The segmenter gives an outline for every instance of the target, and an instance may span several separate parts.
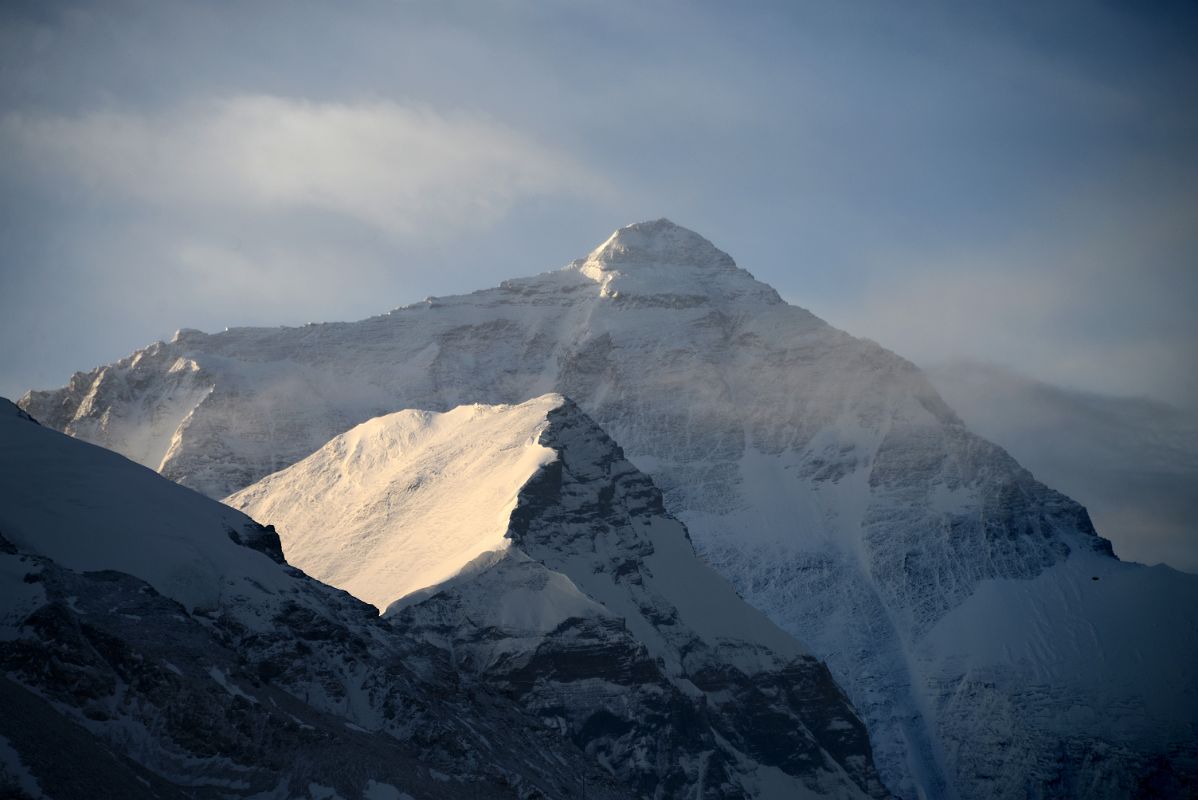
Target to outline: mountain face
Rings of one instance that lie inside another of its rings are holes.
[[[973,429],[1004,447],[1042,479],[1084,502],[1097,527],[1109,536],[1119,557],[1148,564],[1164,562],[1188,572],[1198,573],[1198,540],[1193,534],[1198,513],[1198,415],[1154,400],[1088,393],[1050,385],[989,364],[956,361],[927,370],[935,387]]]
[[[289,798],[632,797],[572,743],[503,696],[465,687],[443,653],[379,619],[375,609],[284,564],[277,535],[234,510],[171,483],[120,456],[41,427],[5,400],[0,400],[0,743],[0,796],[22,798]]]
[[[1004,451],[970,432],[915,366],[869,341],[858,340],[784,301],[699,235],[661,220],[620,229],[590,255],[560,270],[459,297],[435,298],[360,322],[271,329],[236,328],[212,336],[189,330],[94,372],[75,375],[65,389],[27,394],[21,405],[56,428],[128,454],[181,483],[218,498],[298,461],[358,423],[405,407],[443,411],[469,403],[518,404],[551,391],[567,395],[625,449],[628,459],[662,488],[665,509],[686,525],[700,554],[750,602],[824,659],[867,723],[882,779],[905,797],[1125,796],[1145,782],[1192,773],[1196,745],[1195,625],[1198,591],[1193,576],[1119,563],[1080,505],[1039,483]]]
[[[824,666],[749,605],[695,555],[684,527],[665,513],[660,491],[625,459],[620,448],[571,402],[551,394],[516,406],[468,406],[442,414],[404,411],[370,421],[333,440],[308,458],[231,496],[227,502],[279,528],[288,559],[315,576],[382,606],[394,625],[445,651],[464,675],[556,726],[642,796],[791,798],[805,796],[886,796],[873,766],[867,732]]]

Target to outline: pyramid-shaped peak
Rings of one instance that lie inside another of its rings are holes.
[[[588,256],[587,261],[605,268],[620,268],[642,266],[674,266],[729,270],[735,269],[736,265],[731,256],[720,250],[704,237],[665,218],[632,224],[616,231],[601,245]]]

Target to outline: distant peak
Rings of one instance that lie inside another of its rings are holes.
[[[630,306],[650,306],[679,309],[734,303],[779,304],[783,302],[776,291],[736,265],[732,257],[695,232],[663,218],[629,225],[619,229],[584,259],[573,262],[566,270],[574,270],[599,285],[600,296]]]
[[[673,266],[728,270],[736,269],[735,262],[728,254],[718,249],[706,238],[667,219],[661,219],[631,224],[616,231],[601,245],[587,257],[586,262],[602,269],[615,269],[642,266]]]

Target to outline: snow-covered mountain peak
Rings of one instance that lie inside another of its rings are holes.
[[[632,224],[619,229],[584,259],[575,262],[566,271],[577,270],[580,274],[599,284],[601,297],[641,305],[675,307],[695,307],[722,300],[726,301],[747,298],[756,303],[773,304],[782,302],[773,288],[757,281],[746,271],[737,267],[732,258],[699,234],[663,219]]]
[[[731,270],[737,267],[728,254],[715,247],[709,240],[690,230],[677,225],[666,218],[656,220],[631,224],[616,231],[587,257],[587,263],[601,269],[623,269],[664,266]]]

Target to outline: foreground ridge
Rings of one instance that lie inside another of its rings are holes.
[[[277,526],[289,558],[308,571],[387,602],[386,618],[445,653],[459,671],[550,723],[642,796],[791,798],[808,793],[847,797],[888,797],[874,769],[865,728],[823,665],[743,600],[695,555],[685,528],[665,512],[658,489],[572,401],[550,394],[516,406],[466,406],[441,414],[402,412],[363,423],[297,464],[231,496],[227,502]],[[436,506],[468,516],[471,524],[460,530],[438,526],[425,511]],[[357,508],[351,526],[339,526],[333,516]],[[476,524],[487,519],[503,519],[498,529]]]

